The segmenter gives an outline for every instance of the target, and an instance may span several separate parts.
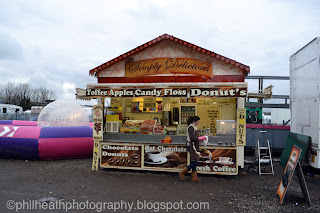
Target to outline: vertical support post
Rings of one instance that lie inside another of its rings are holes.
[[[310,207],[311,203],[311,201],[309,193],[307,187],[304,176],[300,162],[298,161],[296,168],[297,169],[297,173],[301,189],[302,192],[304,197],[305,198],[307,203]]]
[[[103,106],[101,103],[101,98],[99,98],[100,100],[100,105],[94,105],[93,108],[93,140],[94,142],[93,153],[92,170],[97,170],[99,169],[100,151],[100,142],[103,141],[103,116],[104,118],[103,111]]]
[[[102,128],[103,134],[105,131],[105,125],[106,121],[105,112],[105,98],[102,98],[102,110],[103,116],[102,114],[103,118]]]
[[[97,171],[99,168],[100,152],[100,141],[94,141],[93,154],[92,169],[93,170]]]
[[[263,77],[262,75],[259,79],[259,93],[263,93]],[[263,102],[263,98],[259,98],[261,99],[258,99],[258,102],[262,104]]]
[[[237,146],[237,158],[238,166],[241,166],[239,167],[244,168],[244,146]],[[237,109],[241,109],[245,108],[245,98],[238,98],[237,101]],[[247,128],[244,128],[244,132],[246,129]],[[245,142],[245,137],[244,140]]]
[[[124,98],[121,98],[122,113],[122,122],[123,120],[122,125],[124,122],[124,117],[127,117],[126,110],[126,100],[128,99]]]

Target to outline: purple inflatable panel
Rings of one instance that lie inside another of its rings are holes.
[[[93,132],[91,127],[87,126],[80,126],[76,127],[42,127],[40,134],[39,141],[39,156],[41,160],[57,159],[66,158],[79,158],[92,156],[93,148],[93,137],[92,139]]]
[[[18,126],[6,125],[2,124],[0,127],[0,157],[5,158],[29,159],[39,159],[38,145],[38,141],[40,133],[41,127],[33,126]]]
[[[12,122],[14,121],[10,120],[0,120],[0,125],[12,125]]]
[[[36,126],[34,121],[0,121],[0,157],[5,158],[28,159],[38,159],[43,160],[56,159],[77,158],[88,157],[92,156],[93,148],[92,127],[88,126],[68,127],[44,127]]]

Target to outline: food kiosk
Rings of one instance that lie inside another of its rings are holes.
[[[77,90],[77,98],[88,99],[94,98],[98,99],[98,105],[93,107],[94,122],[93,135],[94,142],[93,169],[109,168],[160,171],[177,172],[189,163],[189,154],[186,147],[187,118],[196,115],[200,117],[198,128],[200,135],[208,135],[208,143],[200,142],[201,156],[197,169],[199,173],[212,174],[238,175],[238,167],[244,167],[244,153],[246,126],[246,112],[244,106],[245,98],[247,94],[247,85],[244,81],[250,70],[249,66],[240,63],[236,61],[170,35],[164,34],[91,70],[90,75],[97,77],[97,83],[88,83],[85,91]]]

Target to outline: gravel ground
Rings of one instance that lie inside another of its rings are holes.
[[[200,175],[202,182],[196,183],[191,182],[191,177],[187,176],[185,182],[180,181],[176,173],[170,173],[135,171],[110,170],[92,171],[91,166],[92,158],[82,159],[61,160],[49,161],[31,161],[0,159],[1,170],[0,179],[0,213],[14,212],[18,209],[9,210],[5,205],[9,204],[16,208],[26,208],[17,211],[22,212],[99,212],[104,207],[103,212],[166,212],[165,207],[170,208],[168,212],[272,212],[320,212],[320,176],[316,175],[313,177],[305,176],[311,199],[312,205],[308,206],[303,197],[297,176],[294,177],[290,184],[282,205],[279,203],[279,199],[276,193],[284,168],[277,163],[274,164],[275,176],[267,175],[259,176],[258,172],[248,173],[245,169],[239,172],[239,176]],[[57,202],[63,208],[72,205],[80,209],[60,210],[52,209]],[[180,209],[180,205],[184,208],[192,202],[194,210]],[[38,209],[45,203],[50,210]],[[37,206],[36,210],[25,210],[32,205]],[[123,209],[110,209],[119,207]],[[93,209],[82,209],[88,207]],[[129,205],[133,205],[132,210]]]

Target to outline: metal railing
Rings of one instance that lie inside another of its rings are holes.
[[[31,114],[27,113],[29,114],[15,113],[0,113],[0,120],[22,120],[33,121],[37,121],[39,114]]]
[[[33,121],[37,121],[38,119],[39,114],[37,113],[5,113],[0,113],[0,120],[20,120]],[[89,122],[93,122],[93,115],[87,117],[89,117]]]

